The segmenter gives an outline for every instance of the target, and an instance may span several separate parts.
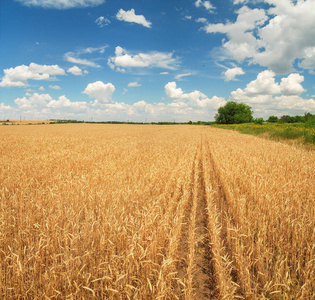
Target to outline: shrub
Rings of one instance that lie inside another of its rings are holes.
[[[270,116],[267,121],[267,122],[274,123],[278,122],[279,120],[277,116]]]
[[[264,123],[264,119],[262,118],[256,118],[255,120],[254,118],[254,123],[257,124],[262,125]]]

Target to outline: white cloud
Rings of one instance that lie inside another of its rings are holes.
[[[68,99],[63,95],[58,98],[58,100],[54,100],[49,94],[41,94],[35,93],[33,94],[28,94],[22,98],[18,98],[14,100],[15,104],[18,106],[18,110],[16,110],[16,114],[28,115],[32,118],[43,118],[41,119],[53,118],[61,114],[61,112],[63,117],[65,112],[68,112],[68,116],[72,115],[79,112],[87,112],[89,109],[87,102],[73,102]]]
[[[234,0],[233,4],[235,5],[243,3],[247,3],[249,1],[247,0]]]
[[[72,109],[76,111],[84,111],[88,110],[88,107],[86,102],[82,102],[78,101],[76,102],[72,102],[64,95],[61,96],[57,99],[59,100],[50,100],[47,105],[48,108],[60,109],[65,108]]]
[[[160,72],[160,75],[168,75],[170,73],[168,72]]]
[[[128,87],[139,87],[142,85],[137,82],[130,82],[129,84],[128,82]]]
[[[78,76],[82,75],[82,71],[79,67],[75,66],[72,67],[67,70],[67,72],[72,74]]]
[[[282,95],[288,96],[291,95],[299,95],[305,91],[305,90],[301,84],[304,80],[304,76],[301,75],[297,73],[292,73],[286,78],[282,78],[281,81],[280,87]]]
[[[192,72],[189,73],[179,74],[175,76],[175,79],[179,81],[184,80],[181,78],[193,75],[195,73],[190,73]]]
[[[105,46],[97,47],[96,48],[90,47],[82,49],[80,49],[74,52],[68,52],[64,55],[64,59],[69,62],[76,64],[79,64],[91,67],[99,68],[101,66],[94,62],[95,58],[91,59],[81,58],[82,55],[88,55],[103,54],[108,46],[106,44]]]
[[[169,98],[175,100],[181,99],[184,93],[183,92],[181,88],[177,88],[176,82],[168,82],[165,86],[165,92],[168,97]]]
[[[197,7],[201,7],[202,6],[207,10],[210,12],[213,12],[215,9],[210,2],[211,1],[204,0],[206,1],[198,0],[195,2],[195,6]]]
[[[281,94],[286,96],[293,95],[299,95],[305,91],[305,90],[301,84],[304,80],[303,76],[297,73],[293,73],[288,76],[281,79],[281,83],[279,85],[275,80],[275,73],[270,70],[266,70],[258,74],[257,78],[249,83],[244,90],[239,89],[235,92],[230,93],[235,98],[238,94],[238,100],[241,100],[241,97],[257,100],[257,96],[261,96]]]
[[[13,109],[10,105],[5,105],[4,103],[0,103],[0,113],[7,112]]]
[[[238,67],[234,67],[236,68],[231,68],[226,70],[224,73],[225,77],[225,81],[237,80],[234,78],[239,75],[244,75],[245,73],[242,68]]]
[[[282,111],[289,111],[289,114],[302,114],[309,111],[314,111],[315,109],[315,100],[313,99],[304,99],[301,97],[297,95],[293,95],[287,96],[288,95],[284,95],[276,97],[275,98],[275,102],[273,103],[274,109]]]
[[[151,22],[146,20],[146,18],[142,15],[137,15],[136,16],[134,8],[128,11],[124,11],[123,9],[120,9],[116,15],[116,18],[121,21],[124,21],[132,23],[136,23],[145,26],[143,27],[151,28],[152,23]]]
[[[299,63],[299,65],[301,68],[310,69],[315,69],[315,47],[308,47],[310,48],[305,48],[304,51],[303,58],[302,62]]]
[[[22,114],[26,118],[47,119],[55,118],[90,119],[91,115],[96,120],[113,120],[124,121],[128,120],[137,121],[165,121],[175,121],[204,120],[212,120],[219,106],[226,104],[225,98],[215,97],[209,98],[199,91],[194,91],[190,93],[184,93],[180,87],[178,89],[175,82],[169,82],[165,87],[165,91],[171,101],[170,103],[161,102],[155,103],[148,103],[142,100],[132,104],[127,104],[123,102],[116,102],[111,98],[115,88],[111,83],[95,82],[88,85],[83,92],[96,100],[92,102],[73,102],[64,95],[60,96],[58,99],[54,99],[48,94],[29,93],[22,98],[14,99],[18,109],[2,104],[0,106],[0,110],[11,115],[15,114],[16,118]]]
[[[29,95],[29,94],[22,98],[18,98],[14,101],[18,106],[19,109],[23,110],[27,110],[33,108],[41,108],[46,107],[48,102],[52,100],[52,97],[48,94],[42,94],[34,93],[33,95]]]
[[[301,84],[305,78],[297,73],[293,73],[286,77],[282,77],[280,84],[275,81],[275,73],[269,70],[267,70],[258,74],[257,78],[246,85],[245,89],[239,88],[231,93],[230,100],[247,103],[252,107],[254,111],[264,117],[268,117],[268,115],[277,114],[289,114],[293,115],[298,114],[302,114],[307,111],[314,111],[315,107],[315,103],[314,99],[305,99],[300,96],[305,90]]]
[[[8,69],[4,69],[4,74],[5,74],[0,83],[0,87],[24,87],[28,86],[28,80],[54,80],[56,75],[65,75],[65,71],[57,65],[39,65],[35,63],[31,63],[29,66],[23,65]]]
[[[49,88],[57,90],[60,90],[62,88],[60,86],[56,85],[49,85]]]
[[[101,66],[90,60],[73,57],[76,55],[72,52],[69,52],[65,54],[64,57],[66,60],[67,61],[75,64],[79,64],[91,67],[99,68]]]
[[[186,106],[192,108],[197,108],[201,109],[202,108],[210,110],[215,110],[226,103],[225,99],[221,97],[215,97],[209,98],[204,94],[200,91],[196,90],[190,93],[184,93],[181,88],[177,88],[176,82],[168,82],[165,86],[165,92],[168,97],[173,100],[177,103],[181,103],[183,107]]]
[[[236,11],[238,15],[237,20],[233,23],[231,22],[214,24],[210,24],[204,27],[207,33],[220,33],[227,34],[228,40],[223,40],[223,47],[228,50],[233,57],[239,62],[248,59],[253,62],[269,68],[278,74],[291,72],[293,69],[293,64],[297,59],[301,68],[311,69],[315,68],[315,27],[315,20],[314,16],[315,6],[315,0],[296,1],[282,0],[265,0],[270,6],[268,10],[260,9],[251,9],[245,6]],[[245,1],[236,1],[238,3]]]
[[[105,16],[101,16],[95,20],[95,22],[100,28],[101,26],[101,28],[106,26],[111,23],[109,19],[104,17]]]
[[[104,0],[15,0],[26,6],[32,6],[45,8],[54,9],[68,9],[73,8],[88,7],[97,6],[104,3],[106,1]]]
[[[78,55],[83,54],[90,54],[97,53],[101,54],[105,53],[105,49],[109,47],[106,45],[99,47],[89,47],[82,49],[81,49],[76,52]]]
[[[208,23],[207,19],[205,18],[199,18],[195,20],[197,21],[195,22],[200,23],[206,23],[204,24]]]
[[[127,51],[119,46],[117,46],[115,50],[115,56],[108,59],[108,64],[112,69],[116,69],[118,71],[125,71],[124,67],[125,68],[140,67],[146,67],[150,68],[155,67],[175,70],[178,65],[178,58],[173,58],[173,53],[169,53],[153,51],[148,53],[129,54]]]
[[[183,18],[186,20],[191,20],[192,18],[193,17],[188,15]]]
[[[39,88],[40,91],[44,91],[46,89],[42,86],[40,87]]]
[[[253,31],[263,25],[268,18],[267,17],[263,9],[250,9],[245,6],[237,11],[238,15],[237,19],[235,23],[230,23],[224,24],[220,23],[216,24],[207,24],[204,28],[207,33],[213,33],[218,32],[223,33],[228,35],[229,40],[223,44],[226,49],[228,49],[233,56],[237,61],[241,61],[246,58],[254,56],[258,48],[257,41],[253,33]]]
[[[90,98],[95,98],[95,105],[113,102],[112,96],[114,91],[115,91],[115,88],[113,84],[109,83],[106,84],[101,81],[96,81],[96,82],[88,84],[84,91],[82,93],[89,95]]]
[[[275,82],[275,73],[269,70],[267,70],[258,74],[257,79],[254,80],[247,84],[246,88],[242,90],[239,88],[231,93],[231,100],[250,103],[268,103],[272,101],[272,95],[279,94],[281,91],[279,84]]]

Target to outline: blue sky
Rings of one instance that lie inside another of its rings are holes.
[[[266,117],[273,115],[315,113],[315,0],[180,0],[136,0],[1,0],[0,95],[0,119],[51,119],[55,118],[106,121],[111,120],[128,121],[182,121],[213,120],[218,108],[230,100],[246,103],[252,107],[255,117]]]

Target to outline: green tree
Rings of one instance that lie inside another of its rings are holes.
[[[293,123],[295,122],[295,118],[291,116],[287,115],[283,115],[282,117],[281,115],[280,122],[283,123]]]
[[[254,123],[257,124],[262,125],[264,123],[264,119],[262,118],[256,118],[255,120],[254,118]]]
[[[270,116],[267,121],[267,122],[274,123],[278,122],[279,120],[277,116]]]
[[[221,107],[218,109],[218,113],[215,115],[215,119],[216,123],[221,124],[231,124],[248,123],[253,121],[253,115],[252,117],[253,112],[251,109],[251,107],[246,104],[242,103],[238,103],[233,101],[229,101],[226,105]]]

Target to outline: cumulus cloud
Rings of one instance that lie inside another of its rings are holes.
[[[238,67],[234,67],[236,68],[231,68],[226,70],[224,73],[225,77],[225,81],[237,80],[234,78],[239,75],[244,75],[245,73],[242,68]]]
[[[236,11],[238,16],[235,22],[208,24],[204,28],[207,33],[222,33],[227,35],[228,39],[223,41],[223,46],[232,56],[236,60],[240,62],[246,59],[253,62],[269,68],[278,74],[288,73],[293,70],[293,63],[298,59],[300,68],[315,69],[315,42],[314,38],[315,32],[315,20],[314,16],[315,4],[314,0],[299,1],[279,0],[264,0],[270,6],[268,10],[260,9],[251,9],[245,6]],[[234,1],[240,3],[245,1]]]
[[[305,90],[301,84],[304,80],[304,76],[301,75],[297,73],[292,73],[286,78],[282,78],[281,80],[280,87],[282,95],[288,96],[291,95],[299,95],[305,91]]]
[[[223,46],[232,54],[237,61],[241,61],[247,58],[254,56],[258,48],[257,41],[253,33],[255,29],[263,25],[268,19],[264,10],[262,9],[251,9],[245,6],[237,11],[238,16],[236,21],[233,23],[221,24],[223,23],[213,24],[207,24],[204,28],[207,33],[214,33],[218,32],[226,34],[229,38],[230,41],[224,42]]]
[[[77,101],[75,102],[71,102],[65,95],[63,95],[59,97],[58,100],[50,100],[47,105],[48,108],[60,109],[65,108],[72,109],[75,111],[85,111],[89,108],[88,107],[86,102]]]
[[[274,108],[276,110],[285,111],[289,111],[289,114],[302,114],[309,111],[314,111],[315,109],[315,100],[313,99],[305,99],[297,95],[292,95],[288,96],[286,95],[283,95],[275,97]]]
[[[275,94],[280,93],[280,89],[279,84],[275,82],[275,73],[270,70],[266,70],[258,74],[257,79],[250,82],[245,89],[246,94],[251,95],[267,95],[265,94],[271,95]]]
[[[109,19],[104,17],[105,16],[101,16],[95,20],[95,22],[100,28],[101,26],[101,28],[106,26],[110,24],[111,23]]]
[[[139,87],[142,85],[137,82],[130,82],[129,84],[128,82],[128,87]]]
[[[115,88],[113,84],[109,83],[106,84],[101,81],[96,81],[96,82],[88,84],[84,91],[82,93],[86,94],[91,98],[95,98],[95,105],[113,102],[112,96],[115,90]]]
[[[94,120],[123,120],[144,121],[145,117],[149,121],[175,121],[204,120],[212,120],[219,106],[224,105],[226,102],[224,98],[213,96],[215,97],[209,98],[204,94],[197,90],[190,93],[185,93],[181,88],[177,87],[175,82],[170,82],[165,85],[165,92],[171,102],[167,103],[163,102],[151,103],[141,100],[131,104],[113,101],[112,96],[115,88],[111,83],[95,82],[88,85],[83,92],[96,100],[94,102],[76,101],[72,101],[63,95],[54,100],[49,94],[27,93],[25,97],[14,99],[18,109],[13,108],[3,104],[0,105],[0,110],[24,116],[34,118],[65,118],[85,119],[93,114]]]
[[[308,47],[310,48],[305,48],[304,51],[303,56],[302,54],[303,59],[299,64],[300,67],[306,69],[315,69],[315,47]]]
[[[201,7],[201,6],[203,7],[210,12],[213,12],[215,9],[214,5],[213,7],[212,4],[211,5],[210,1],[204,0],[206,1],[198,0],[195,2],[195,6],[197,7]]]
[[[23,110],[27,110],[31,108],[41,108],[46,107],[48,102],[52,100],[52,97],[48,94],[41,94],[35,93],[32,95],[27,95],[22,98],[16,98],[14,102],[18,105],[19,109]]]
[[[224,98],[215,96],[211,98],[209,98],[204,94],[200,91],[196,90],[190,93],[184,93],[182,89],[181,88],[177,88],[177,86],[176,82],[168,82],[165,86],[165,92],[168,98],[174,100],[175,102],[185,104],[185,106],[199,108],[211,109],[214,110],[221,106],[225,104],[226,102]]]
[[[120,9],[116,15],[116,18],[121,21],[124,21],[132,23],[136,23],[148,28],[151,28],[152,23],[151,22],[146,20],[146,18],[142,15],[137,15],[136,16],[134,8],[128,11],[124,11],[123,9]]]
[[[184,93],[181,88],[177,88],[177,86],[176,82],[168,82],[165,86],[165,92],[168,97],[169,98],[175,100],[182,100],[182,95],[183,97]]]
[[[82,71],[78,66],[74,66],[70,68],[67,70],[67,72],[72,74],[78,76],[82,75]]]
[[[50,9],[66,9],[75,8],[90,7],[97,6],[104,3],[106,1],[104,0],[15,0],[26,6],[32,6],[45,8]]]
[[[32,63],[28,66],[24,65],[18,66],[14,68],[4,69],[4,76],[0,84],[1,87],[24,87],[28,86],[28,80],[54,80],[56,75],[65,75],[65,71],[57,65],[39,65],[35,63]]]
[[[173,53],[169,53],[153,51],[148,53],[131,54],[121,47],[117,46],[115,50],[115,56],[108,59],[108,65],[113,69],[120,71],[125,71],[124,67],[125,68],[142,67],[146,67],[150,68],[154,67],[167,69],[171,69],[173,70],[177,68],[178,64],[178,58],[173,58]]]
[[[4,103],[0,103],[0,113],[7,112],[13,109],[10,105],[5,105]]]
[[[41,94],[35,93],[33,94],[27,94],[21,98],[16,98],[14,101],[18,107],[19,113],[28,114],[34,117],[35,116],[40,117],[47,118],[54,116],[57,111],[62,112],[66,111],[70,114],[76,112],[85,112],[89,110],[87,102],[73,102],[68,99],[65,95],[60,96],[56,101],[48,94]]]
[[[272,114],[279,114],[283,113],[290,114],[302,114],[308,111],[313,111],[315,108],[315,103],[314,99],[305,99],[300,96],[305,90],[301,84],[305,80],[303,76],[297,73],[293,73],[286,77],[281,78],[281,83],[276,82],[275,78],[276,74],[270,70],[266,70],[258,74],[257,78],[249,83],[247,85],[244,89],[239,88],[231,93],[230,100],[241,102],[244,102],[252,106],[255,112],[260,114],[265,117]]]

